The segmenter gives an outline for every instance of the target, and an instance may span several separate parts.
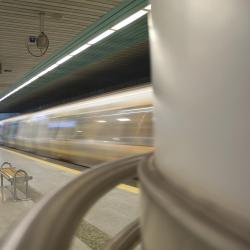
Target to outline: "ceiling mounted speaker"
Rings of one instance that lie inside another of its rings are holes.
[[[44,31],[44,17],[45,13],[41,12],[39,13],[40,19],[40,34],[37,36],[29,36],[26,40],[26,46],[28,53],[35,57],[40,57],[44,55],[47,51],[49,47],[49,40],[47,36]]]

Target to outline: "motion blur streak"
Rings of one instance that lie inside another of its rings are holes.
[[[85,166],[90,166],[107,161],[113,160],[130,155],[153,151],[152,118],[152,90],[151,86],[145,86],[125,90],[104,95],[49,109],[4,120],[0,124],[0,141],[3,145],[27,151],[44,156],[67,161]]]

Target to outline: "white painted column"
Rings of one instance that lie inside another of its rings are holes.
[[[159,193],[164,190],[164,184],[156,194],[158,182],[152,180],[150,186],[150,173],[146,179],[141,173],[142,187],[142,218],[143,238],[145,249],[161,250],[166,249],[183,249],[183,243],[187,245],[185,249],[212,249],[224,246],[228,249],[245,249],[243,240],[249,241],[249,236],[244,237],[250,229],[250,75],[250,0],[151,0],[152,6],[152,19],[150,23],[150,36],[152,67],[152,78],[155,94],[155,171],[181,192],[180,197],[187,195],[187,200],[196,200],[198,208],[201,201],[203,209],[202,217],[197,213],[190,212],[195,202],[189,204],[184,202],[188,209],[172,199],[166,187],[166,195],[159,198]],[[242,242],[235,241],[235,245],[230,243],[234,237],[220,232],[224,230],[232,230],[234,235],[241,235]],[[212,214],[211,223],[207,223],[206,212]],[[230,222],[223,219],[220,214],[228,216]],[[216,219],[220,220],[221,225],[216,224]],[[239,245],[243,247],[234,248]]]
[[[155,92],[155,98],[156,122],[155,126],[157,166],[163,175],[169,177],[195,195],[208,200],[250,221],[250,69],[250,0],[152,0],[153,27],[150,32],[152,55],[153,81]]]

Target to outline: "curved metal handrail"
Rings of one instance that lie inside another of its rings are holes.
[[[126,227],[112,239],[106,247],[105,250],[128,250],[134,248],[139,242],[141,237],[140,230],[139,218],[131,223]]]
[[[56,192],[46,197],[33,209],[29,213],[14,231],[1,248],[3,250],[54,250],[56,249],[65,250],[69,248],[72,238],[80,220],[92,205],[103,195],[123,180],[136,176],[137,166],[140,160],[151,153],[128,157],[112,162],[101,164],[96,167],[85,172],[67,184]]]

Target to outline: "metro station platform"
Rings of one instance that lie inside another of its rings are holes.
[[[29,181],[29,195],[32,200],[24,201],[14,201],[10,191],[5,187],[1,195],[0,214],[0,244],[21,220],[32,208],[35,204],[45,196],[69,182],[82,172],[87,171],[88,168],[81,167],[66,163],[40,157],[14,150],[0,147],[0,164],[7,161],[17,168],[24,170],[34,178]],[[72,244],[71,249],[102,249],[109,239],[119,232],[123,228],[137,217],[139,213],[139,192],[138,188],[124,184],[121,184],[104,196],[90,211],[81,222],[79,227],[76,233]],[[4,185],[9,187],[10,183],[4,179]],[[21,195],[20,190],[17,195]]]

